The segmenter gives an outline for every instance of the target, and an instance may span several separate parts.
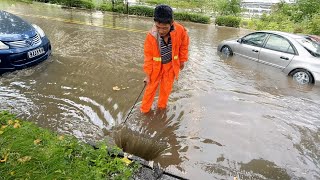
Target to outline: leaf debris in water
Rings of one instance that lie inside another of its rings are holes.
[[[114,86],[113,89],[115,91],[119,91],[121,89],[117,86]]]
[[[127,166],[133,162],[126,157],[123,158],[120,160],[123,161]]]

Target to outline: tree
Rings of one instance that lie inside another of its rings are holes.
[[[309,19],[313,17],[313,15],[315,15],[320,12],[320,0],[298,0],[297,5],[300,12],[301,10],[302,14],[301,20],[305,19],[303,18],[307,18]]]
[[[319,13],[320,11],[320,0],[298,0],[297,3],[293,4],[289,4],[283,1],[274,6],[272,13],[283,14],[281,15],[288,16],[292,21],[297,22],[301,22],[305,20],[309,20],[313,18],[313,16]]]
[[[239,0],[218,0],[216,1],[217,5],[217,10],[220,15],[231,15],[235,16],[239,14],[241,11],[241,1]]]
[[[207,10],[210,10],[210,6],[214,3],[212,1],[214,0],[194,0],[191,2],[193,2],[195,7],[199,8],[201,12],[203,12]]]

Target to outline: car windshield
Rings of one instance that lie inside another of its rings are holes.
[[[320,57],[320,43],[313,41],[310,40],[305,38],[300,38],[302,39],[297,39],[298,42],[304,47],[313,55],[317,57]]]

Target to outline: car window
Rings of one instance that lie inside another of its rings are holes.
[[[319,57],[320,55],[320,43],[319,43],[315,41],[310,40],[307,38],[303,38],[299,39],[295,39],[304,47],[313,55],[317,57]]]
[[[243,38],[242,39],[242,43],[245,44],[251,45],[254,46],[262,47],[264,41],[267,36],[267,34],[265,33],[253,33],[255,34],[250,34],[246,36]]]
[[[267,48],[273,50],[289,53],[294,54],[294,50],[292,46],[291,45],[288,40],[280,36],[274,35],[270,35],[270,36],[267,42],[266,43],[265,48]]]

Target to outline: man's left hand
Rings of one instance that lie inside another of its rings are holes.
[[[180,62],[180,70],[183,70],[184,68],[184,62]]]

